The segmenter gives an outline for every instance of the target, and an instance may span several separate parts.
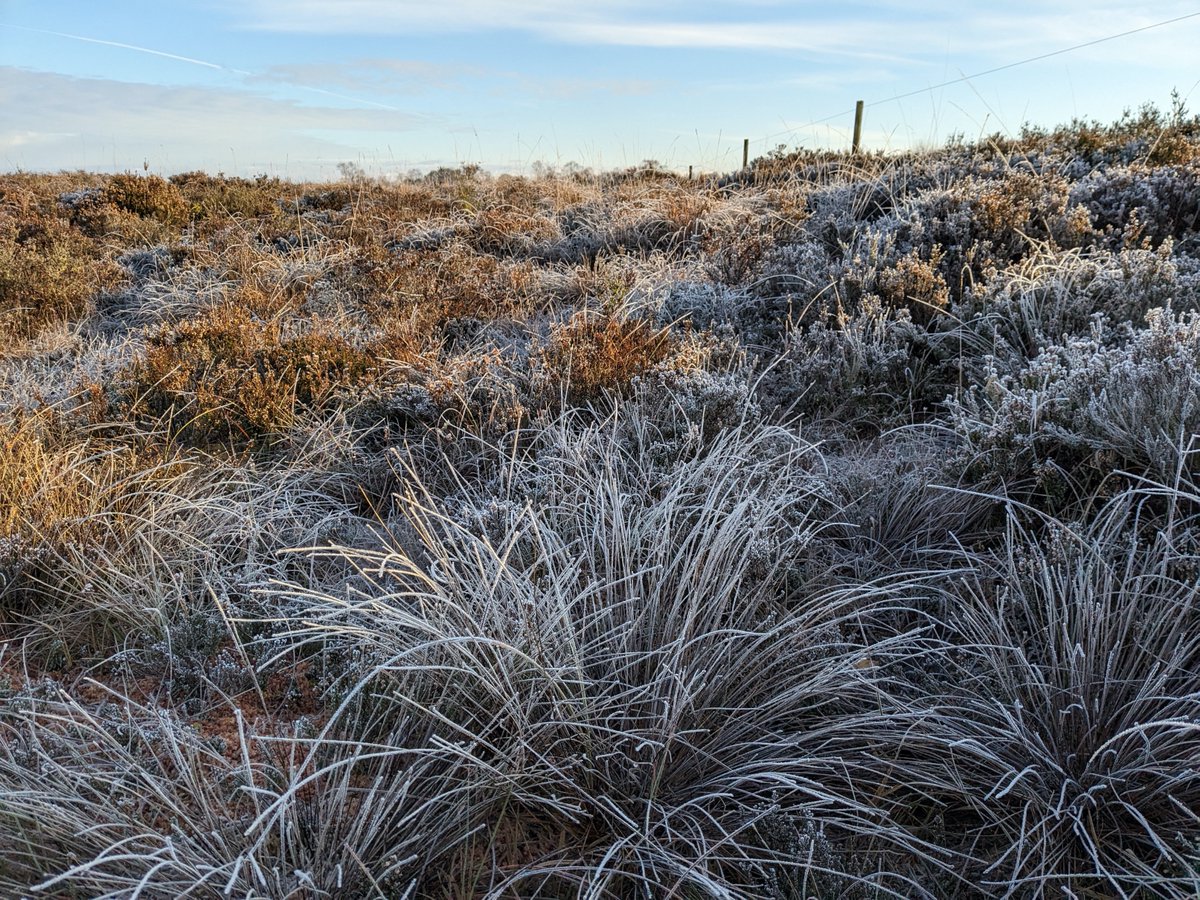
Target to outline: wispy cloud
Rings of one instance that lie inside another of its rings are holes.
[[[519,30],[550,40],[571,43],[644,47],[788,51],[811,55],[889,60],[927,60],[954,53],[994,62],[1005,57],[1020,58],[1195,11],[1194,4],[1173,0],[1151,10],[1112,0],[1021,0],[980,10],[944,0],[885,1],[871,6],[768,0],[730,5],[704,1],[669,0],[652,5],[628,0],[594,0],[582,5],[548,0],[346,0],[240,0],[226,4],[248,27],[275,31],[362,34]],[[1153,39],[1165,44],[1166,34]]]
[[[34,131],[9,131],[0,133],[0,148],[13,149],[26,146],[53,142],[76,137],[74,133],[66,132],[54,133]]]
[[[364,58],[340,62],[310,62],[273,65],[252,77],[251,82],[299,85],[319,85],[355,92],[376,92],[393,96],[400,96],[424,93],[430,90],[447,90],[460,88],[464,79],[483,76],[486,72],[482,68],[458,64],[439,64],[422,60],[375,58]]]
[[[250,0],[236,8],[249,27],[277,31],[363,34],[519,30],[552,40],[570,43],[655,47],[686,47],[712,49],[783,49],[823,54],[895,57],[897,26],[881,26],[850,17],[833,20],[824,12],[771,3],[754,4],[762,12],[784,11],[786,18],[755,21],[733,20],[720,16],[720,7],[711,7],[704,15],[702,7],[676,1],[648,6],[628,0],[594,0],[586,4],[568,4],[546,0],[447,0],[437,3],[402,0],[345,0],[336,4],[306,0]]]
[[[554,26],[551,33],[557,38],[573,42],[648,47],[745,50],[764,49],[799,51],[815,55],[831,55],[894,60],[904,58],[895,48],[904,46],[904,42],[894,42],[898,29],[851,23],[802,24],[772,22],[752,23],[656,21],[652,22],[564,22]],[[885,29],[889,33],[887,41],[883,39]]]
[[[438,3],[419,0],[342,0],[332,3],[321,0],[255,0],[232,2],[222,4],[232,12],[239,13],[254,27],[276,30],[357,33],[443,31],[469,31],[500,28],[534,29],[564,20],[604,20],[613,16],[635,14],[646,5],[636,0],[590,0],[585,4],[570,4],[555,0],[444,0]],[[676,0],[658,6],[687,8]]]
[[[1,23],[0,28],[16,30],[57,37],[67,40],[117,48],[228,73],[253,80],[271,80],[257,73],[154,48],[65,32]],[[288,78],[287,82],[298,89],[357,104],[401,113],[399,108],[372,99],[335,92],[325,87],[319,87],[302,78]],[[299,70],[305,67],[297,66]]]
[[[492,69],[471,65],[434,63],[422,60],[373,58],[364,58],[344,62],[283,64],[272,66],[248,80],[252,83],[266,83],[299,86],[321,84],[359,93],[391,97],[413,96],[434,91],[465,91],[492,96],[522,96],[537,98],[573,99],[596,93],[618,96],[643,96],[653,92],[660,83],[649,79],[626,78],[535,77],[516,71]]]
[[[144,157],[176,168],[209,165],[217,153],[251,166],[256,161],[282,164],[281,147],[291,159],[351,159],[360,150],[346,135],[370,133],[382,141],[397,139],[415,129],[435,124],[428,118],[405,113],[302,104],[235,89],[144,84],[96,78],[81,78],[0,66],[0,103],[6,111],[5,122],[15,127],[0,126],[0,141],[6,166],[41,169],[80,165],[81,147],[112,147],[119,167],[138,164]],[[28,124],[37,122],[36,132]]]

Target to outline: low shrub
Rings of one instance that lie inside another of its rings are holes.
[[[101,291],[114,288],[120,281],[121,271],[93,242],[56,219],[46,218],[22,223],[0,222],[0,335],[12,342],[30,338],[49,325],[80,321],[90,313],[89,302]]]
[[[165,225],[182,225],[188,220],[188,207],[178,189],[174,184],[154,175],[139,176],[131,174],[114,175],[103,189],[99,199],[103,203],[107,203],[143,218],[153,219]]]
[[[1109,483],[1108,491],[1116,490],[1124,478],[1120,473],[1174,483],[1180,475],[1192,477],[1198,472],[1196,451],[1200,433],[1200,315],[1177,316],[1168,308],[1148,313],[1148,326],[1115,346],[1098,323],[1095,335],[1048,347],[1016,375],[993,375],[986,385],[970,390],[950,406],[957,428],[972,450],[974,468],[1041,480],[1044,488],[1061,494],[1064,486],[1083,497],[1093,497],[1099,485],[1117,475],[1118,483]]]
[[[196,171],[171,176],[170,183],[176,187],[193,217],[208,217],[229,216],[243,218],[254,218],[271,215],[280,211],[280,205],[288,195],[288,187],[277,178],[261,175],[253,179],[228,176],[215,177],[203,172]]]
[[[1169,305],[1181,313],[1200,306],[1200,272],[1194,259],[1175,257],[1170,240],[1156,250],[1128,249],[1115,252],[1102,249],[1037,252],[1016,266],[997,273],[971,292],[952,310],[957,326],[947,329],[946,339],[957,341],[976,364],[989,357],[996,368],[1011,374],[1044,350],[1072,338],[1091,337],[1098,317],[1109,325],[1103,332],[1111,341],[1119,339],[1126,325],[1141,325],[1150,311]],[[972,381],[984,375],[977,364],[968,374]]]
[[[1200,161],[1184,165],[1153,167],[1142,165],[1111,168],[1089,174],[1071,188],[1071,201],[1087,208],[1095,230],[1108,236],[1109,243],[1115,247],[1140,246],[1143,241],[1153,248],[1172,238],[1179,239],[1195,234],[1200,228]]]
[[[418,329],[434,333],[449,321],[469,317],[492,319],[521,316],[529,307],[535,283],[533,264],[523,261],[502,261],[489,254],[480,254],[460,243],[452,243],[435,249],[402,249],[394,252],[380,246],[361,249],[347,265],[348,280],[358,293],[366,312],[375,322],[406,321]]]
[[[262,442],[291,424],[298,409],[353,400],[345,392],[381,379],[386,360],[416,361],[420,356],[414,340],[403,336],[384,335],[358,342],[318,320],[261,319],[242,306],[222,306],[150,336],[145,356],[130,369],[128,395],[134,415],[166,421],[173,434],[185,441],[201,445],[214,442]]]
[[[551,326],[549,337],[536,353],[534,361],[534,377],[549,391],[561,390],[570,403],[584,403],[627,392],[633,379],[668,359],[677,344],[669,333],[642,320],[626,319],[611,315],[578,312],[566,322]]]
[[[946,390],[927,361],[930,354],[926,331],[913,321],[907,309],[890,310],[871,294],[860,300],[859,308],[790,332],[784,349],[763,379],[762,388],[767,406],[786,416],[837,423],[835,430],[846,437],[862,436],[929,416],[931,404],[944,398]]]

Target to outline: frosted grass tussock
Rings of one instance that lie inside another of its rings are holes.
[[[854,616],[886,597],[883,587],[809,593],[787,580],[785,570],[819,526],[808,515],[812,479],[800,459],[813,450],[796,444],[791,457],[760,453],[778,432],[730,430],[707,453],[683,460],[671,476],[642,482],[643,460],[612,423],[561,433],[527,470],[510,474],[512,487],[536,481],[541,491],[490,537],[469,531],[446,515],[415,482],[404,495],[405,527],[391,549],[343,552],[358,565],[365,586],[343,596],[309,593],[310,607],[295,616],[295,650],[363,660],[342,676],[343,701],[326,726],[376,740],[398,718],[418,715],[437,735],[429,746],[393,750],[457,760],[464,781],[455,832],[474,836],[460,848],[456,866],[476,866],[492,893],[563,889],[605,896],[649,896],[666,885],[713,897],[749,896],[771,868],[798,865],[768,839],[767,821],[812,819],[849,835],[887,833],[880,819],[847,790],[848,760],[840,750],[842,718],[871,704],[877,695],[854,633]],[[829,858],[812,864],[832,871],[851,860]],[[354,721],[367,697],[374,714],[369,721]],[[283,797],[265,812],[268,820],[287,811]]]
[[[944,829],[939,841],[963,854],[963,870],[983,889],[1004,896],[1051,895],[1192,898],[1200,886],[1196,862],[1200,827],[1200,690],[1195,673],[1200,660],[1200,591],[1195,578],[1194,519],[1184,514],[1196,499],[1164,487],[1118,496],[1088,529],[1053,524],[1033,532],[1011,523],[1004,553],[950,590],[955,611],[946,621],[952,652],[942,654],[944,688],[911,699],[897,756],[884,754],[879,764],[904,797],[936,808]],[[1138,511],[1157,498],[1176,510],[1160,530],[1137,534]]]

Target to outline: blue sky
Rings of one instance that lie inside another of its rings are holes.
[[[1088,0],[839,3],[592,0],[584,4],[539,0],[133,0],[128,2],[0,0],[0,168],[182,171],[197,168],[249,176],[262,172],[296,178],[336,176],[338,162],[351,161],[376,174],[476,162],[494,170],[527,171],[536,162],[615,168],[652,158],[674,168],[729,169],[738,166],[745,136],[755,156],[777,145],[845,146],[855,99],[866,99],[865,145],[893,149],[940,142],[950,135],[1017,131],[1025,121],[1049,125],[1079,116],[1110,120],[1148,100],[1165,108],[1174,87],[1200,108],[1200,17],[895,101],[876,102],[1019,60],[1199,11],[1200,2],[1149,5]]]

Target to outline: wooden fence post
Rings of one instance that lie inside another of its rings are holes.
[[[861,143],[862,119],[863,120],[864,101],[858,100],[856,104],[852,146],[852,153],[857,155],[860,151]]]
[[[742,169],[747,171],[749,160],[749,145],[750,141],[746,137],[743,144],[743,164]]]

